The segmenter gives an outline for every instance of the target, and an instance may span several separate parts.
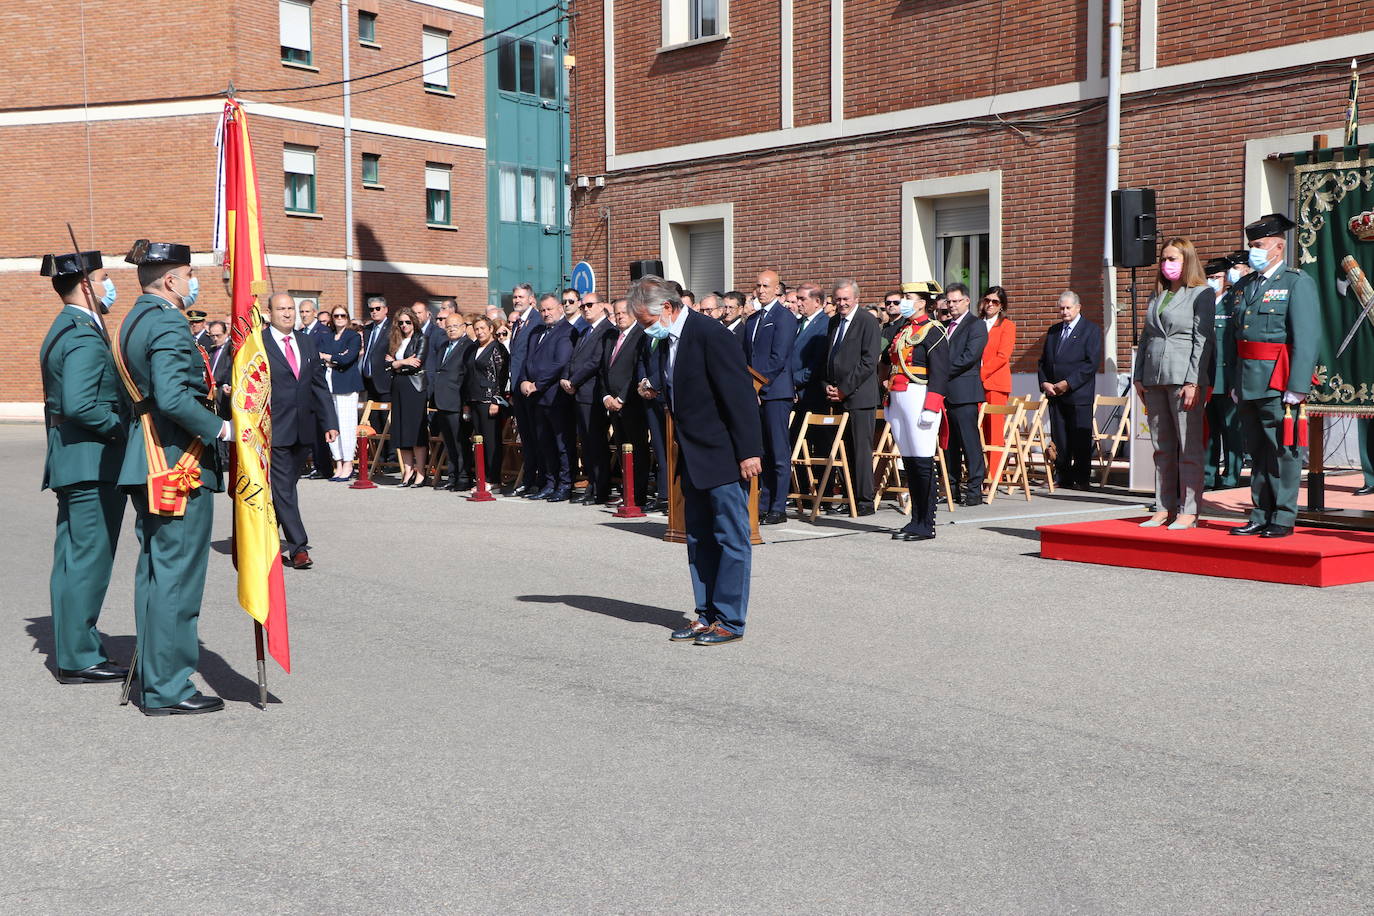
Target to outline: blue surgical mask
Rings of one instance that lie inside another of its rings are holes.
[[[1230,284],[1233,285],[1237,284],[1241,279],[1242,275],[1238,266],[1233,266],[1227,270],[1227,279]]]
[[[909,318],[916,312],[915,303],[911,300],[903,299],[899,306],[899,316],[903,318]]]
[[[187,280],[188,290],[187,294],[182,297],[182,306],[184,310],[193,306],[198,298],[199,288],[199,284],[198,277],[193,275]]]
[[[1269,253],[1267,249],[1260,247],[1250,247],[1248,254],[1248,258],[1251,268],[1257,271],[1262,271],[1267,267],[1269,260]]]
[[[1218,295],[1222,293],[1224,284],[1222,279],[1214,277],[1207,279],[1207,283],[1213,290]]]
[[[659,322],[658,321],[644,329],[645,333],[652,338],[661,340],[668,337],[670,331],[669,327]]]
[[[103,314],[108,313],[110,309],[116,301],[117,297],[117,291],[115,285],[112,280],[107,277],[103,282],[104,288],[104,295],[100,298],[99,303]]]

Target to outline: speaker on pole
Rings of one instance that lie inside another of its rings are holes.
[[[654,276],[662,278],[664,274],[662,260],[639,260],[630,262],[629,269],[630,281],[634,282],[645,276]]]
[[[1115,266],[1130,268],[1150,266],[1155,262],[1157,242],[1156,213],[1156,195],[1153,189],[1119,189],[1111,191],[1112,245],[1112,261]]]

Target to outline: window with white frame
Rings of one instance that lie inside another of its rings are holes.
[[[987,195],[983,194],[970,197],[943,198],[935,201],[935,261],[938,273],[936,279],[946,288],[955,283],[962,283],[968,286],[976,296],[990,285],[990,240]]]
[[[499,168],[498,181],[499,217],[502,222],[514,222],[518,221],[517,194],[518,169],[511,165],[502,165]]]
[[[377,46],[376,32],[377,12],[358,10],[358,37],[361,44],[372,46]]]
[[[321,290],[288,289],[288,294],[293,298],[295,305],[299,308],[302,302],[308,301],[317,306],[319,302],[321,294]]]
[[[726,291],[733,286],[733,204],[718,204],[660,211],[660,244],[666,277],[681,283],[701,296],[717,290]]]
[[[285,194],[285,210],[290,213],[316,213],[316,149],[309,147],[288,145],[284,147],[283,159]]]
[[[539,222],[546,226],[556,226],[558,222],[558,215],[559,196],[555,172],[545,170],[540,172],[539,205]]]
[[[536,201],[537,197],[536,190],[537,172],[532,169],[521,169],[519,176],[519,201],[520,221],[534,223],[537,219]]]
[[[446,31],[425,27],[422,33],[422,56],[425,60],[423,66],[423,85],[426,90],[449,91],[449,61],[447,52],[450,33]]]
[[[728,0],[663,0],[663,25],[662,40],[665,48],[688,42],[728,36]]]
[[[1001,172],[992,171],[904,182],[901,186],[902,276],[903,281],[936,280],[946,287],[955,282],[968,284],[975,298],[984,288],[1000,282]]]
[[[380,154],[364,152],[361,156],[361,178],[363,185],[371,187],[380,187]]]
[[[302,0],[279,0],[279,30],[281,59],[283,63],[311,66],[313,62],[311,31],[311,4]]]
[[[425,170],[426,204],[427,224],[439,226],[448,226],[452,224],[451,209],[451,192],[450,188],[451,166],[433,163],[426,163]]]

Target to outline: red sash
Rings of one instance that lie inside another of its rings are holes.
[[[1288,382],[1291,371],[1291,348],[1284,343],[1268,342],[1240,341],[1238,347],[1239,358],[1244,360],[1261,361],[1274,360],[1275,364],[1273,372],[1269,380],[1268,387],[1280,391],[1288,390]]]

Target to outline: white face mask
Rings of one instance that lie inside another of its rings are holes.
[[[1221,294],[1223,290],[1223,279],[1214,277],[1212,278],[1208,278],[1207,282],[1216,294]]]
[[[1239,266],[1233,266],[1227,270],[1227,279],[1229,283],[1233,285],[1239,282],[1242,276]]]

